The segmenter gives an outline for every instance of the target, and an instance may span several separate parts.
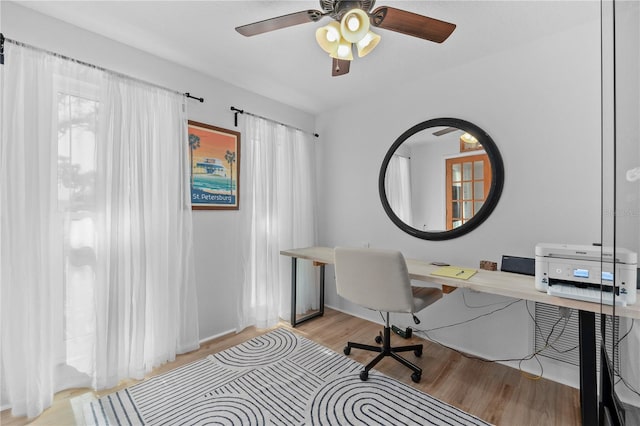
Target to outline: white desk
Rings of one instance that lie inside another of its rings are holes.
[[[579,313],[580,384],[582,425],[597,425],[598,412],[595,327],[595,313],[640,319],[640,303],[625,307],[618,306],[614,307],[552,296],[536,290],[534,284],[534,277],[506,272],[480,270],[467,280],[431,275],[439,266],[431,265],[429,261],[406,259],[410,277],[415,280],[429,282],[451,287],[469,288],[476,291],[577,309]],[[334,249],[329,247],[309,247],[281,251],[281,255],[292,257],[292,306],[291,323],[293,327],[302,322],[323,314],[324,304],[324,265],[334,263]],[[295,314],[296,292],[296,264],[298,258],[312,261],[321,268],[320,312],[302,319],[296,319]]]
[[[552,296],[536,290],[534,284],[534,277],[501,271],[489,271],[478,269],[476,274],[467,280],[431,275],[439,266],[431,265],[429,261],[425,261],[413,259],[406,259],[409,274],[412,279],[458,288],[468,288],[480,292],[493,294],[571,308],[583,311],[613,315],[613,307],[599,304]],[[309,247],[281,251],[281,255],[314,261],[318,264],[334,264],[333,248],[327,247]],[[640,303],[624,307],[620,306],[615,306],[615,314],[622,317],[640,319]]]

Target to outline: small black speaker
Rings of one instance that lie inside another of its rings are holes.
[[[522,274],[526,275],[535,276],[535,258],[529,258],[513,256],[503,255],[501,265],[501,271]]]

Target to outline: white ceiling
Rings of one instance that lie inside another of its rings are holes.
[[[532,1],[414,1],[378,0],[375,6],[388,5],[457,24],[457,28],[448,40],[439,44],[384,30],[375,30],[383,39],[371,55],[353,60],[349,75],[331,78],[331,59],[315,43],[315,29],[329,22],[328,17],[317,23],[309,23],[247,38],[233,30],[237,26],[306,9],[321,9],[318,0],[276,1],[38,1],[15,1],[24,6],[188,67],[313,114],[318,114],[366,94],[377,93],[382,97],[394,88],[394,83],[419,82],[426,78],[436,78],[439,72],[506,49],[514,48],[537,38],[564,30],[594,17],[594,1]]]

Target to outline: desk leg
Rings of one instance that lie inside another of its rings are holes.
[[[325,282],[325,264],[319,264],[320,270],[320,282],[319,309],[319,314],[321,317],[324,313],[324,304]]]
[[[325,263],[318,263],[314,262],[314,266],[320,266],[320,275],[319,306],[318,311],[314,313],[301,318],[300,319],[296,318],[297,294],[297,258],[292,257],[291,296],[291,322],[292,327],[296,327],[298,324],[319,316],[323,316],[324,312],[324,302],[325,280]]]
[[[296,313],[297,291],[297,258],[292,256],[291,283],[291,319],[290,323],[294,328],[296,325]]]
[[[579,346],[580,368],[580,395],[582,426],[594,426],[598,425],[598,406],[597,387],[596,354],[595,313],[579,310]]]

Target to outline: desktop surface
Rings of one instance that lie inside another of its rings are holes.
[[[490,271],[479,269],[474,275],[467,279],[458,279],[450,277],[438,276],[431,274],[441,267],[427,260],[411,259],[406,259],[410,277],[415,280],[433,283],[453,287],[468,288],[476,291],[544,303],[596,313],[613,314],[624,317],[640,319],[640,303],[627,306],[609,306],[596,303],[548,295],[535,289],[535,280],[533,276],[501,271]],[[329,264],[334,264],[334,249],[330,247],[307,247],[280,251],[282,255]]]

